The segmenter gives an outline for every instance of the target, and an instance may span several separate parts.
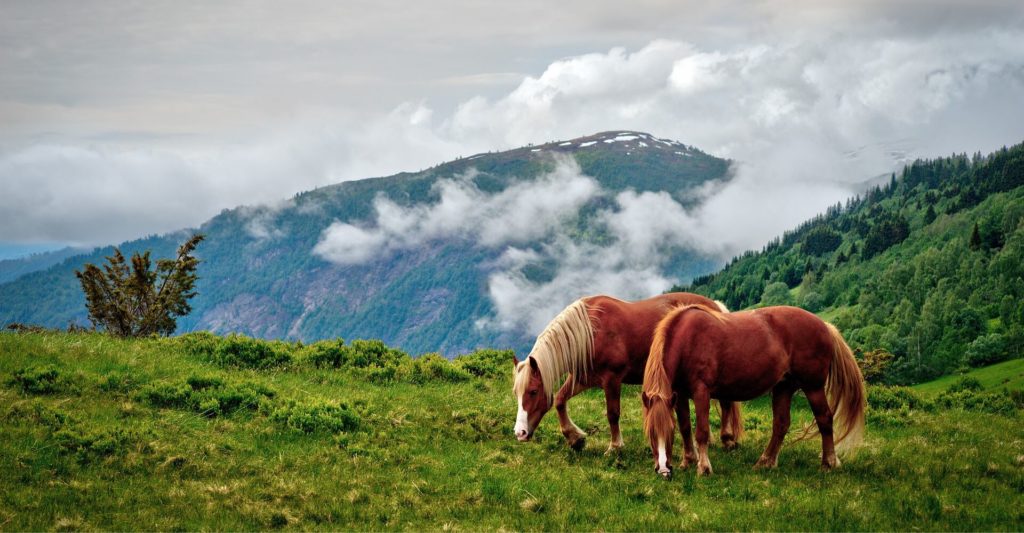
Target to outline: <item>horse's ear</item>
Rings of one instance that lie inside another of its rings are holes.
[[[651,401],[648,395],[644,392],[642,392],[641,397],[643,405],[646,408],[650,408],[651,402]]]
[[[519,363],[518,359],[516,357],[514,352],[512,352],[511,357],[513,364],[514,367],[517,367]]]
[[[527,360],[528,360],[530,365],[533,370],[539,372],[539,368],[536,360],[532,357],[528,357]]]

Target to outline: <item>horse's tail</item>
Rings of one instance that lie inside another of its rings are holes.
[[[851,350],[836,327],[831,324],[826,323],[833,342],[833,359],[826,385],[826,391],[829,397],[837,427],[841,430],[835,433],[838,451],[843,452],[852,450],[862,441],[864,430],[867,404],[866,399],[866,391],[862,374]]]
[[[831,324],[826,323],[833,343],[833,356],[830,370],[826,380],[825,388],[834,417],[834,435],[837,452],[842,453],[852,451],[861,441],[863,437],[866,411],[866,392],[862,375],[851,350],[838,330]],[[818,433],[816,425],[813,421],[807,426],[796,440],[803,440]]]
[[[655,438],[666,429],[672,431],[674,422],[669,401],[652,401],[657,399],[664,400],[670,400],[673,393],[671,383],[664,367],[664,355],[666,338],[672,324],[685,307],[674,310],[662,319],[656,327],[648,358],[645,367],[642,393],[644,408],[644,431],[650,440]]]

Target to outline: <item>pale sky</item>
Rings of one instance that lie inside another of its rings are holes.
[[[224,208],[277,201],[316,186],[431,166],[456,156],[618,129],[646,130],[737,161],[740,189],[716,199],[730,238],[744,233],[735,246],[754,246],[848,194],[851,184],[891,170],[904,158],[990,150],[1024,140],[1024,3],[1018,1],[856,2],[710,2],[480,1],[132,2],[37,1],[0,3],[0,258],[27,247],[104,244],[199,224]],[[801,197],[785,218],[749,207],[752,201],[764,202],[764,185]]]

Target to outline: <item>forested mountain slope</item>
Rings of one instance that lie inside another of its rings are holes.
[[[693,147],[641,133],[619,131],[497,153],[477,154],[418,172],[343,183],[306,192],[274,207],[242,207],[224,211],[197,229],[208,237],[196,252],[202,260],[192,314],[179,320],[179,332],[206,329],[218,332],[239,332],[260,337],[311,340],[326,338],[378,338],[413,353],[440,351],[450,356],[482,345],[528,349],[532,336],[521,328],[481,328],[481,321],[494,316],[494,305],[488,294],[489,277],[499,268],[504,246],[486,246],[457,234],[428,234],[418,242],[404,244],[359,262],[331,261],[336,255],[314,252],[329,227],[339,224],[372,230],[381,225],[380,198],[393,210],[429,209],[440,204],[445,184],[472,199],[490,199],[504,191],[526,189],[538,183],[554,191],[555,202],[563,195],[562,184],[585,175],[598,191],[553,223],[574,242],[608,243],[610,236],[597,213],[614,208],[615,194],[622,191],[665,191],[684,206],[693,201],[692,190],[707,181],[726,179],[729,162],[706,154]],[[0,285],[0,326],[15,322],[64,328],[69,322],[86,323],[84,299],[73,272],[85,263],[98,263],[113,250],[107,247]],[[680,280],[711,271],[719,264],[716,260],[681,248],[672,252],[668,275]],[[151,249],[154,257],[170,257],[188,231],[123,243],[123,252]],[[533,281],[552,277],[551,266],[537,260],[515,273]],[[553,246],[550,235],[538,234],[515,245],[529,253]],[[524,206],[521,220],[531,218],[530,204]],[[556,173],[563,166],[573,167],[572,172]],[[487,212],[477,213],[486,222]],[[393,239],[406,238],[401,231]]]
[[[909,164],[888,183],[842,205],[837,205],[761,249],[735,258],[719,273],[696,278],[689,289],[725,301],[733,310],[758,305],[795,304],[819,313],[837,324],[854,347],[859,348],[872,380],[896,383],[918,382],[963,368],[1021,356],[1024,346],[1024,155],[1024,145],[1019,144],[984,157],[961,155]]]

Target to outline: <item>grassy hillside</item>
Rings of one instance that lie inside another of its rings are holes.
[[[640,430],[638,388],[624,390],[623,425],[627,448],[619,456],[603,456],[607,440],[602,397],[596,391],[582,395],[570,406],[575,420],[592,435],[585,451],[574,454],[563,443],[552,415],[543,422],[533,442],[520,444],[510,436],[514,417],[508,352],[484,351],[450,362],[433,356],[415,361],[378,343],[323,342],[306,346],[195,334],[169,339],[118,340],[95,334],[2,333],[0,341],[0,530],[160,529],[491,530],[911,530],[1019,530],[1024,520],[1024,426],[1019,405],[1002,415],[980,410],[942,409],[903,389],[872,388],[866,445],[833,473],[820,472],[817,442],[788,443],[776,471],[763,472],[750,469],[768,439],[771,418],[763,401],[747,405],[747,437],[739,450],[727,454],[716,445],[710,452],[716,475],[698,480],[691,469],[667,483],[656,476]],[[810,417],[798,398],[794,428]]]
[[[873,380],[885,383],[918,383],[967,368],[1024,356],[1024,145],[1017,145],[985,157],[960,155],[909,165],[887,185],[831,209],[772,242],[759,252],[747,252],[716,274],[697,278],[689,289],[722,300],[735,309],[759,305],[796,304],[832,320],[873,365]]]
[[[439,180],[461,177],[481,191],[491,194],[523,181],[534,180],[555,168],[555,156],[575,159],[583,173],[594,178],[606,193],[586,204],[567,224],[566,232],[581,240],[608,238],[593,213],[608,206],[617,191],[666,191],[683,204],[693,200],[692,190],[707,181],[725,178],[729,163],[686,145],[633,132],[609,132],[579,139],[463,158],[418,172],[342,183],[303,193],[277,207],[242,207],[225,211],[197,228],[208,237],[195,253],[202,260],[192,314],[179,320],[179,331],[202,329],[263,337],[311,340],[334,337],[379,338],[415,353],[439,351],[450,355],[484,345],[529,349],[531,339],[522,332],[483,331],[474,324],[494,314],[487,283],[504,248],[480,246],[463,238],[439,239],[358,265],[335,265],[312,253],[324,230],[335,221],[371,226],[374,200],[379,194],[402,206],[437,203]],[[113,251],[107,247],[0,285],[0,327],[12,322],[64,328],[70,322],[87,323],[84,299],[73,272],[87,262],[99,263]],[[718,260],[679,248],[667,268],[667,275],[686,278],[715,269]],[[177,233],[122,244],[122,251],[152,250],[154,257],[169,257],[186,235]],[[519,246],[540,248],[541,240]]]
[[[947,390],[952,386],[966,379],[976,380],[985,391],[1017,390],[1024,390],[1024,359],[1016,359],[981,368],[971,370],[963,375],[951,376],[946,376],[933,381],[915,385],[913,388],[927,395],[936,395]]]

